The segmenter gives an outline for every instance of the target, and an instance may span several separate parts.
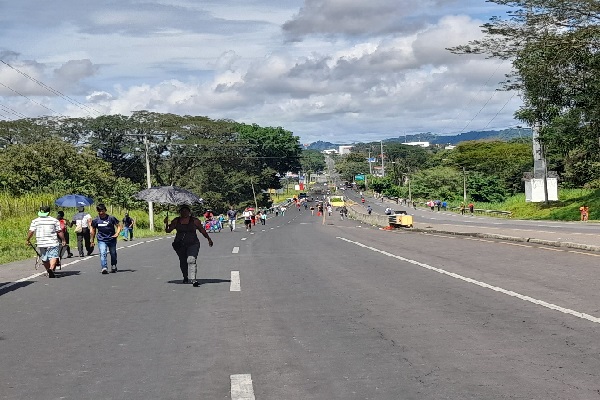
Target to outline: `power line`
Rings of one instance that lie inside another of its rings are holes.
[[[14,115],[21,118],[27,118],[27,116],[7,106],[0,104],[0,109],[1,107],[4,111]]]
[[[82,103],[68,96],[46,84],[32,77],[26,73],[13,66],[1,59],[0,62],[7,66],[28,79],[34,82],[38,85],[52,93],[60,97],[74,105],[78,107],[90,115],[92,114],[88,110],[92,111],[99,115],[102,115],[102,113],[89,106]]]
[[[32,102],[52,112],[53,113],[63,117],[63,118],[67,118],[67,117],[61,114],[42,104],[34,100],[12,88],[0,82],[0,85],[23,97]]]

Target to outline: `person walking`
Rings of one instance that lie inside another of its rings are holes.
[[[61,230],[63,233],[65,239],[66,245],[62,246],[62,244],[59,249],[59,262],[64,256],[66,250],[67,257],[65,258],[70,258],[74,256],[70,249],[70,238],[68,230],[69,223],[65,220],[64,215],[64,211],[58,211],[57,216],[57,220],[59,221]]]
[[[580,207],[580,215],[581,221],[588,221],[589,213],[589,208],[588,206],[584,204],[584,205]]]
[[[81,205],[77,207],[78,211],[73,217],[70,226],[73,227],[74,225],[77,241],[77,245],[79,257],[84,257],[84,245],[88,256],[92,254],[94,250],[94,246],[92,246],[90,239],[90,229],[89,225],[92,218],[90,214],[85,211],[85,207]]]
[[[50,216],[50,206],[42,206],[38,213],[38,217],[32,220],[27,234],[26,243],[27,246],[32,246],[31,241],[32,237],[35,233],[37,250],[40,255],[40,258],[47,272],[49,278],[55,278],[55,271],[59,258],[59,245],[66,246],[65,238],[60,226],[60,222],[55,218]]]
[[[111,273],[117,273],[117,240],[122,228],[117,218],[108,214],[106,207],[103,203],[99,203],[96,207],[98,214],[91,222],[90,226],[90,242],[92,246],[97,238],[98,242],[101,268],[101,274],[108,274],[108,263],[107,256],[110,252]]]
[[[266,212],[262,212],[261,215],[261,219],[260,217],[261,223],[263,226],[266,225],[267,216]]]
[[[134,237],[133,231],[135,224],[135,220],[131,217],[130,217],[129,213],[126,213],[122,221],[123,229],[125,231],[124,236],[125,240],[133,241],[133,235]]]
[[[246,228],[247,232],[251,231],[252,225],[252,217],[253,213],[247,208],[246,208],[242,215],[244,219],[244,224]]]
[[[372,211],[372,209],[370,205],[368,206],[367,207],[367,211],[368,215],[371,215]]]
[[[474,205],[471,201],[471,203],[469,203],[468,208],[469,206],[469,211],[472,215],[474,212]]]
[[[200,243],[197,235],[196,230],[200,232],[208,241],[209,247],[213,247],[213,242],[199,219],[192,216],[189,206],[184,205],[179,208],[179,216],[175,218],[169,223],[168,218],[164,218],[165,230],[168,234],[174,230],[177,230],[172,246],[178,256],[180,269],[183,276],[182,284],[189,283],[189,276],[191,271],[193,287],[198,287],[199,283],[197,279],[197,259],[200,248]]]
[[[234,231],[235,229],[236,218],[237,214],[237,210],[234,210],[234,207],[232,206],[231,205],[230,210],[227,211],[227,216],[230,229],[230,231]]]

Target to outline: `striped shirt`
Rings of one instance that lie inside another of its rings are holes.
[[[58,246],[60,243],[57,233],[61,231],[60,222],[56,218],[48,216],[49,217],[39,217],[33,220],[30,226],[29,231],[35,232],[36,238],[36,245],[41,248]]]

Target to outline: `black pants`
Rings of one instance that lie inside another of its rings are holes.
[[[199,252],[200,246],[199,242],[184,247],[176,251],[179,259],[179,265],[184,279],[188,278],[191,273],[191,279],[196,280],[197,278],[197,257]]]
[[[79,256],[84,256],[83,247],[85,243],[85,248],[87,252],[87,255],[89,255],[93,252],[94,248],[92,246],[91,248],[90,239],[90,232],[88,228],[83,228],[82,232],[80,232],[76,233],[77,237],[77,245]]]
[[[70,245],[69,240],[70,242],[70,236],[68,231],[65,231],[64,234],[66,245],[63,246],[62,243],[59,247],[59,259],[65,258],[64,257],[66,251],[67,256],[71,255]]]

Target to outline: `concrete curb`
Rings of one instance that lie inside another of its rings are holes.
[[[450,235],[476,237],[481,238],[495,239],[516,242],[520,242],[544,245],[549,246],[570,248],[589,251],[600,252],[600,246],[582,244],[571,242],[565,242],[550,240],[533,238],[519,237],[505,235],[475,232],[457,232],[437,229],[415,228],[399,228],[405,231],[409,231],[427,233],[434,233]]]

